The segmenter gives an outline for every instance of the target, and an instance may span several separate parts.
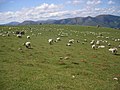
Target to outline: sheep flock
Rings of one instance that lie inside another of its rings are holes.
[[[54,46],[55,44],[59,44],[59,42],[63,42],[65,38],[66,39],[67,38],[66,44],[65,42],[64,45],[68,46],[72,46],[71,47],[76,44],[79,44],[80,47],[82,47],[81,43],[82,45],[83,43],[85,47],[86,44],[90,44],[89,45],[88,49],[89,48],[91,47],[91,52],[94,52],[94,50],[98,50],[102,48],[108,50],[108,54],[110,52],[115,55],[118,53],[120,46],[120,37],[118,38],[115,37],[110,35],[110,32],[95,32],[87,31],[83,31],[69,30],[69,31],[62,28],[52,28],[46,29],[41,27],[40,29],[36,28],[31,28],[27,30],[24,27],[23,30],[17,30],[18,29],[20,28],[18,27],[14,27],[13,28],[17,29],[13,31],[12,32],[12,27],[9,28],[7,28],[7,31],[4,31],[4,29],[0,30],[0,37],[6,37],[15,36],[15,35],[19,38],[17,39],[22,39],[23,37],[25,38],[26,36],[26,40],[23,43],[24,46],[29,49],[30,47],[31,49],[31,43],[33,44],[35,44],[31,42],[32,37],[36,37],[41,36],[43,32],[41,32],[41,30],[44,30],[44,32],[53,33],[54,33],[53,29],[57,31],[57,33],[52,36],[49,36],[48,41],[49,44]],[[92,36],[92,40],[90,40],[90,39],[86,37],[88,36]],[[117,42],[117,44],[115,45],[113,44],[112,46],[111,42]],[[73,35],[77,36],[73,38],[72,37]]]

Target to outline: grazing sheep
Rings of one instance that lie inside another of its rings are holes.
[[[31,42],[27,42],[23,44],[27,47],[25,48],[29,48],[27,49],[31,48]]]
[[[78,41],[77,39],[77,43],[80,43],[79,39]]]
[[[120,45],[118,45],[118,48],[120,48]]]
[[[109,39],[109,37],[106,37],[106,39]]]
[[[117,48],[110,48],[109,51],[113,53],[111,54],[115,54],[119,51],[118,50]]]
[[[84,39],[84,42],[87,42],[87,39]]]
[[[55,40],[60,41],[61,41],[60,37],[59,37]]]
[[[92,44],[92,49],[95,49],[96,47],[95,43],[93,46]]]
[[[9,32],[8,34],[7,32],[7,36],[10,36]]]
[[[26,33],[23,31],[21,31],[20,34],[23,35]]]
[[[100,41],[97,41],[96,44],[99,45],[100,45]]]
[[[113,80],[118,80],[118,78],[116,77],[114,77]]]
[[[22,38],[22,35],[21,34],[17,34],[18,39],[19,38]]]
[[[57,38],[56,38],[55,42],[61,41],[60,37],[59,37]]]
[[[71,46],[71,44],[69,43],[67,43],[66,46]]]
[[[27,36],[27,39],[30,39],[30,36]]]
[[[70,42],[68,43],[74,43],[74,39],[72,39],[68,41]]]
[[[51,46],[53,43],[53,39],[49,39],[48,41]]]
[[[95,41],[93,39],[90,43],[91,45],[95,44]]]
[[[111,46],[110,42],[109,44],[108,42],[108,46]]]
[[[105,46],[101,45],[102,46],[98,46],[98,48],[105,48]]]

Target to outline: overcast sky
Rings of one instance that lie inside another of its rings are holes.
[[[79,17],[94,16],[92,17],[102,14],[110,14],[120,16],[120,0],[0,0],[0,24],[8,23],[9,22],[16,21],[21,22],[25,20],[32,20],[36,21],[39,20],[56,19],[70,18],[75,17]]]

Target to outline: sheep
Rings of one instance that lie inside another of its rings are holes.
[[[61,41],[60,37],[59,37],[57,38],[56,38],[55,42]]]
[[[92,49],[95,49],[96,47],[95,43],[93,46],[92,44]]]
[[[71,44],[69,43],[67,43],[66,46],[71,46]]]
[[[23,44],[27,47],[25,48],[29,48],[27,49],[31,48],[31,42],[27,42]]]
[[[60,37],[59,37],[55,40],[60,41],[61,41]]]
[[[77,39],[77,43],[80,43],[79,39],[78,41]]]
[[[7,32],[7,36],[10,36],[9,32],[8,34]]]
[[[105,46],[101,45],[102,46],[98,46],[98,48],[105,48]]]
[[[99,45],[100,45],[100,41],[97,41],[96,44]]]
[[[115,39],[115,43],[116,42],[119,40]]]
[[[120,48],[120,45],[118,45],[118,48]]]
[[[84,39],[84,42],[87,42],[87,39]]]
[[[96,42],[93,40],[89,43],[92,45]]]
[[[26,33],[23,31],[21,31],[20,34],[23,35]]]
[[[53,39],[49,39],[48,41],[51,46],[53,42]]]
[[[116,54],[118,51],[118,49],[114,47],[115,48],[110,48],[109,51],[113,53],[111,54]]]
[[[70,42],[68,43],[74,43],[74,39],[72,39],[68,41]]]
[[[30,39],[30,36],[27,36],[27,39]]]
[[[106,39],[109,39],[109,37],[106,37]]]
[[[111,46],[110,42],[109,44],[108,42],[108,46]]]
[[[19,38],[22,38],[22,35],[21,34],[17,34],[18,39]]]

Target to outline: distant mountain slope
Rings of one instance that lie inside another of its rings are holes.
[[[120,16],[108,15],[98,15],[100,16],[92,17],[91,16],[85,17],[80,17],[70,18],[58,20],[53,20],[39,21],[25,21],[21,23],[17,24],[20,25],[30,25],[33,24],[31,25],[36,24],[42,24],[40,23],[45,24],[69,24],[74,25],[78,24],[76,25],[90,26],[94,26],[99,25],[104,27],[119,28],[120,28]],[[12,25],[10,22],[9,25],[11,24]]]
[[[87,16],[89,17],[81,17],[73,18],[58,20],[54,23],[56,24],[76,24],[86,26],[94,26],[99,25],[104,27],[119,28],[120,28],[120,16],[106,15],[98,15],[100,16],[93,17]]]
[[[5,24],[6,25],[19,25],[21,23],[17,22],[12,22]]]
[[[34,21],[29,21],[31,20],[27,21],[29,20],[25,21],[19,24],[20,25],[33,25],[38,23]]]

